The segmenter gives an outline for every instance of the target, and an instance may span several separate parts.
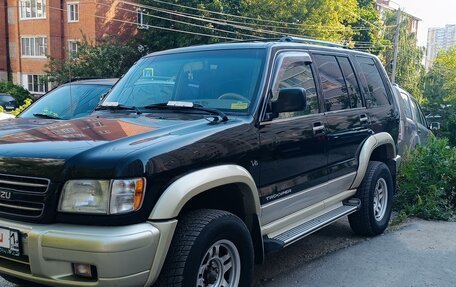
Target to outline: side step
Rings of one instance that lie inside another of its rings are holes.
[[[309,235],[330,224],[344,216],[348,215],[355,212],[359,209],[360,205],[360,199],[352,198],[341,206],[306,222],[282,233],[273,238],[266,239],[264,240],[265,248],[265,253],[271,253],[289,245],[308,235]]]

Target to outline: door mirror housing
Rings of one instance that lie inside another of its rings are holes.
[[[278,115],[279,113],[288,112],[303,111],[306,107],[306,90],[303,88],[284,88],[279,91],[279,95],[277,101],[271,102],[272,106],[272,113]]]

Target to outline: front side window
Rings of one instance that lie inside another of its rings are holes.
[[[21,40],[21,53],[22,57],[46,57],[47,53],[47,37],[22,37]]]
[[[318,100],[316,92],[315,83],[310,62],[306,62],[304,55],[290,55],[284,54],[278,57],[278,66],[272,91],[272,101],[277,100],[280,90],[286,88],[303,88],[306,92],[306,108],[301,111],[297,111],[280,113],[278,119],[289,118],[311,114],[315,114],[319,112],[318,104]]]
[[[266,54],[264,49],[238,49],[234,50],[219,50],[179,53],[147,57],[140,60],[134,65],[113,89],[108,96],[105,101],[130,106],[141,107],[171,101],[189,102],[203,107],[219,109],[224,111],[245,113],[251,111],[256,99],[263,70]]]
[[[68,3],[68,22],[78,22],[79,20],[79,3]]]
[[[326,112],[342,110],[350,108],[350,99],[348,94],[348,90],[343,77],[341,69],[337,61],[335,56],[327,55],[320,55],[316,54],[318,55],[314,55],[314,59],[318,66],[319,76],[325,104]]]
[[[361,80],[363,84],[364,94],[366,99],[366,103],[369,108],[388,105],[390,104],[387,92],[379,70],[375,64],[374,60],[372,58],[364,57],[357,57],[360,65],[361,71]]]
[[[425,118],[418,103],[413,99],[412,98],[411,103],[415,116],[417,122],[424,126],[427,126],[427,123]]]
[[[42,19],[46,18],[46,0],[19,0],[20,19]]]
[[[26,86],[29,92],[36,93],[44,93],[48,91],[48,83],[47,79],[45,75],[26,75],[27,84]]]

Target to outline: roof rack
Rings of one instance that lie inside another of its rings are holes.
[[[345,46],[347,45],[338,44],[326,41],[312,39],[296,37],[289,36],[285,36],[279,39],[280,42],[287,42],[304,43],[321,45],[331,47],[335,47],[348,49],[349,47]]]

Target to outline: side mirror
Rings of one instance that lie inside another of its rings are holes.
[[[271,103],[272,105],[272,113],[278,115],[279,113],[288,112],[301,111],[306,108],[306,90],[303,88],[284,88],[279,91],[279,95],[277,100]]]

